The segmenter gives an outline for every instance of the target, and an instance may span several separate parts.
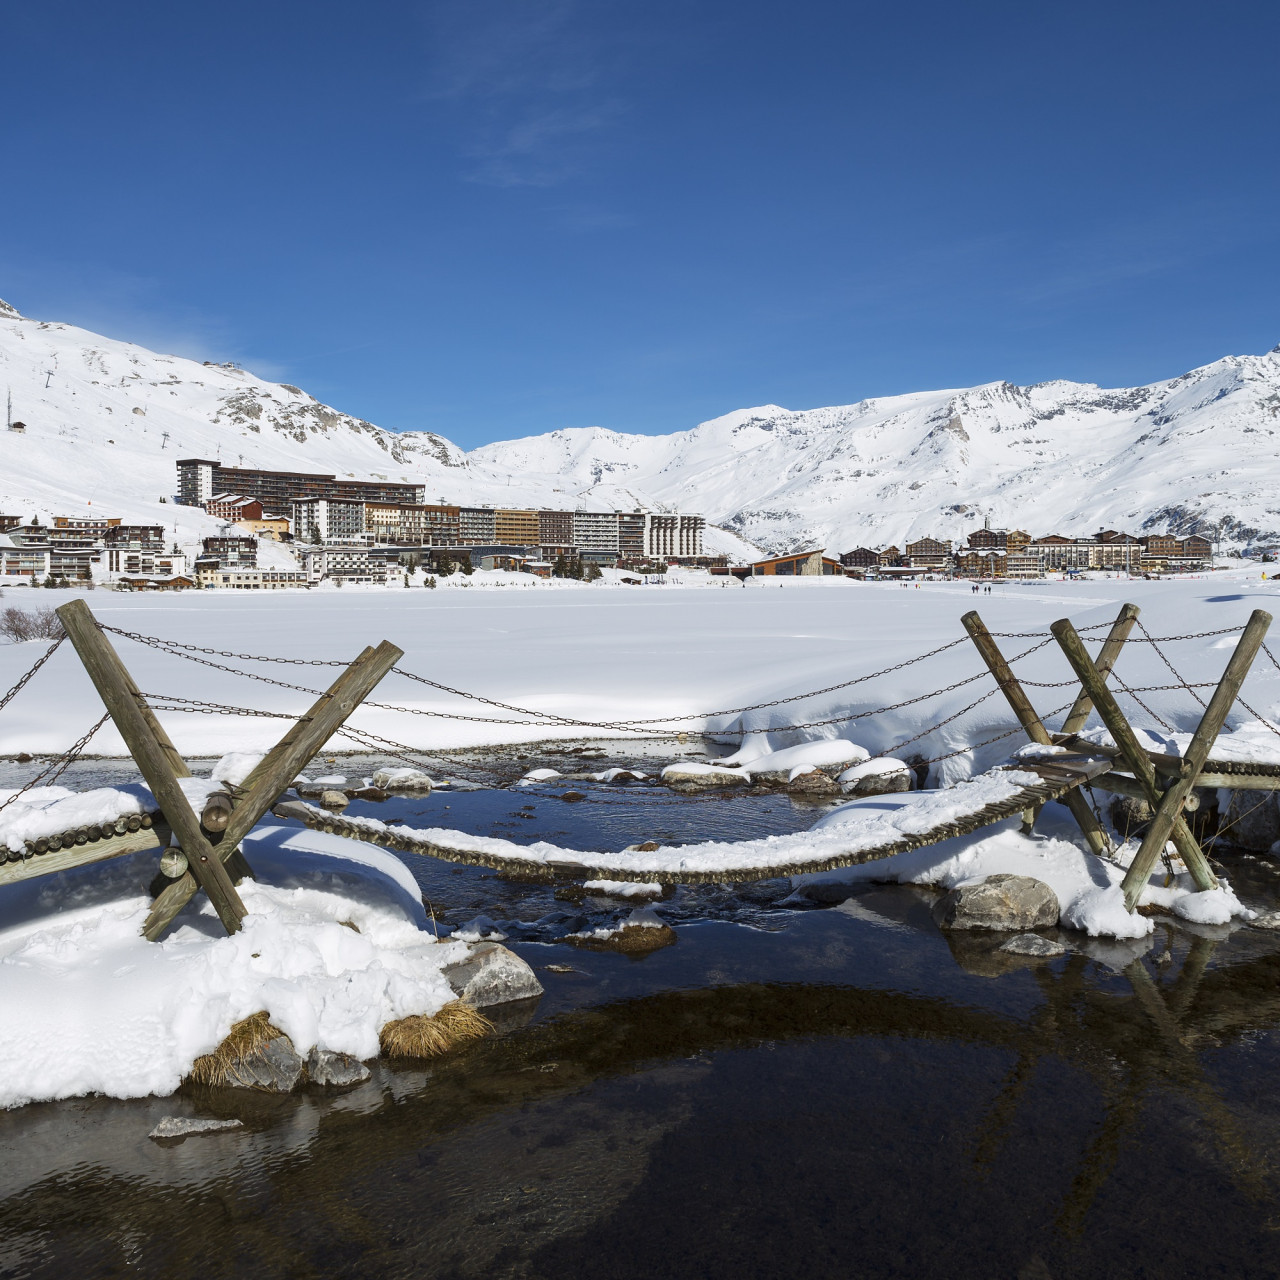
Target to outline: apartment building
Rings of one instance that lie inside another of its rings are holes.
[[[393,543],[417,546],[457,546],[460,542],[460,507],[444,505],[415,504],[365,503],[365,531],[371,534],[375,543]]]
[[[495,521],[495,542],[503,544],[534,546],[539,544],[539,514],[536,510],[514,509],[496,509],[494,513]]]
[[[231,493],[257,499],[274,512],[287,511],[296,500],[320,498],[338,501],[423,504],[424,486],[408,483],[341,479],[330,473],[302,473],[227,467],[218,461],[190,458],[177,460],[179,504],[204,507],[216,494]]]
[[[496,542],[496,514],[493,508],[477,508],[459,507],[459,539],[462,546],[488,545]]]
[[[361,544],[371,540],[373,536],[366,533],[366,504],[362,502],[316,498],[306,498],[294,502],[292,508],[295,539],[309,544],[345,543]]]

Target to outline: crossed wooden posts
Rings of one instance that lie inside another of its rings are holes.
[[[180,781],[193,776],[85,603],[78,599],[56,610],[62,624],[186,857],[187,869],[156,897],[143,928],[144,937],[155,941],[198,890],[206,891],[227,933],[236,933],[246,912],[235,885],[251,872],[238,845],[304,767],[402,656],[402,651],[387,641],[365,649],[290,729],[241,784],[213,797],[197,817]]]
[[[1122,884],[1127,909],[1133,911],[1164,848],[1171,838],[1199,891],[1216,888],[1218,883],[1199,844],[1183,818],[1183,810],[1195,807],[1194,787],[1221,784],[1203,774],[1212,747],[1271,624],[1270,613],[1254,610],[1183,756],[1171,756],[1145,751],[1105,683],[1140,613],[1137,605],[1125,604],[1094,662],[1069,620],[1055,621],[1050,629],[1082,686],[1060,734],[1050,735],[976,610],[965,614],[961,620],[1031,741],[1045,746],[1071,744],[1099,753],[1097,744],[1081,743],[1076,736],[1095,707],[1115,742],[1114,758],[1132,777],[1114,770],[1092,779],[1092,786],[1145,799],[1155,812]],[[1105,853],[1110,845],[1105,832],[1077,788],[1063,797],[1095,854]],[[1227,786],[1278,789],[1280,781],[1269,775],[1258,780],[1234,777]]]

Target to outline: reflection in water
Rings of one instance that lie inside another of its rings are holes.
[[[274,1099],[205,1092],[183,1100],[95,1101],[30,1108],[6,1116],[0,1251],[8,1274],[566,1276],[853,1274],[1040,1275],[1271,1275],[1276,1103],[1259,1085],[1276,1067],[1280,956],[1265,936],[1243,930],[1224,940],[1174,938],[1175,962],[1162,968],[1134,959],[1121,974],[1079,955],[991,980],[951,966],[940,938],[916,926],[925,910],[908,890],[869,890],[861,913],[805,912],[781,935],[717,925],[683,930],[681,947],[636,967],[620,957],[568,955],[577,1003],[624,977],[632,991],[602,1004],[562,1010],[424,1070],[380,1069],[371,1083],[344,1096]],[[163,1149],[144,1137],[156,1118],[180,1108],[244,1118],[251,1132],[196,1138]],[[724,983],[673,989],[672,977],[716,970]],[[829,958],[820,983],[792,980],[816,955]],[[567,957],[563,948],[528,948],[535,964]]]

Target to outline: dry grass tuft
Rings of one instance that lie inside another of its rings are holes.
[[[284,1033],[271,1025],[267,1011],[260,1011],[234,1024],[228,1034],[215,1050],[195,1060],[187,1078],[193,1083],[216,1086],[226,1084],[231,1067],[240,1059],[253,1054]]]
[[[433,1015],[414,1015],[385,1024],[379,1034],[381,1053],[390,1057],[423,1058],[437,1057],[468,1041],[486,1036],[494,1030],[492,1023],[475,1009],[461,1001],[453,1001]]]

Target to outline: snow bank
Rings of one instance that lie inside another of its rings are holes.
[[[1062,924],[1096,937],[1143,938],[1154,930],[1151,918],[1126,911],[1121,887],[1126,867],[1097,857],[1069,838],[1075,832],[1063,810],[1061,817],[1050,808],[1043,811],[1039,826],[1045,833],[1029,837],[1021,833],[1017,819],[870,864],[794,878],[796,884],[819,882],[851,883],[873,881],[930,885],[946,889],[1001,873],[1029,876],[1048,884],[1060,899]],[[1139,905],[1161,906],[1188,920],[1218,924],[1251,919],[1255,914],[1242,904],[1225,881],[1218,890],[1198,893],[1188,874],[1178,875],[1172,885],[1164,886],[1165,870],[1160,866],[1139,898]],[[909,807],[917,793],[907,793],[844,805],[819,821],[815,827],[837,826],[848,820],[847,813],[872,803],[892,809],[900,805]],[[1120,862],[1127,863],[1136,851],[1136,843],[1119,850]]]
[[[9,888],[0,905],[0,1107],[97,1092],[124,1098],[173,1092],[196,1058],[216,1047],[234,1022],[264,1008],[304,1055],[313,1044],[366,1059],[378,1053],[378,1030],[387,1021],[417,1013],[433,1013],[454,997],[440,969],[466,952],[462,943],[438,942],[427,930],[416,886],[404,865],[388,853],[321,834],[268,826],[255,831],[244,847],[259,879],[239,887],[249,913],[239,934],[225,936],[206,899],[157,945],[138,934],[151,901],[143,891],[154,865],[154,854],[118,860]]]

